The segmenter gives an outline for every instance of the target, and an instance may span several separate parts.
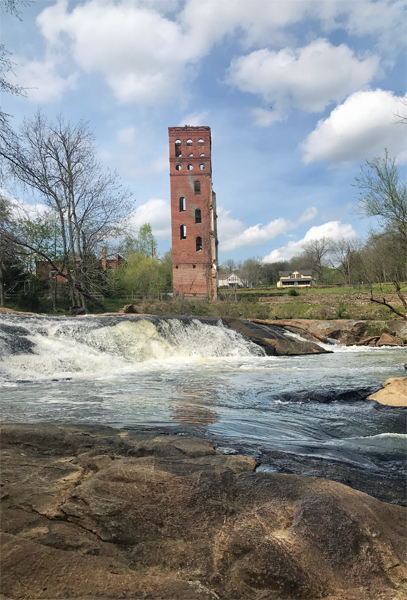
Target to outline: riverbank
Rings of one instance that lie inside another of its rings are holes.
[[[8,424],[2,426],[2,497],[3,515],[2,580],[4,597],[14,600],[97,597],[103,600],[118,598],[152,598],[218,600],[274,598],[344,600],[402,600],[406,559],[405,534],[406,508],[383,503],[363,493],[326,479],[257,472],[255,461],[249,457],[223,455],[208,443],[179,436],[116,430],[107,427],[43,424]]]

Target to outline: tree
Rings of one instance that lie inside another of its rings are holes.
[[[121,265],[113,276],[116,278],[118,287],[127,294],[140,293],[145,297],[153,293],[161,293],[168,285],[168,274],[162,264],[152,257],[146,257],[142,254],[138,252],[130,255],[126,262]]]
[[[333,242],[331,238],[324,237],[317,239],[308,241],[303,244],[303,251],[300,257],[304,265],[299,268],[306,268],[310,269],[316,273],[318,282],[322,282],[324,265],[325,267],[328,263],[328,258],[333,248]]]
[[[237,272],[242,282],[245,287],[250,287],[258,285],[261,279],[262,271],[262,267],[261,262],[259,258],[247,258],[244,262],[239,264],[238,267]]]
[[[386,249],[386,254],[389,260],[387,273],[407,314],[407,302],[401,291],[401,282],[407,281],[407,267],[406,263],[407,251],[407,184],[406,180],[401,179],[394,158],[390,158],[386,149],[384,158],[375,158],[371,161],[366,161],[366,166],[361,169],[362,173],[360,177],[355,178],[355,185],[360,191],[360,200],[358,206],[361,213],[367,217],[377,217],[381,228],[381,232],[373,232],[371,237],[376,247],[381,246],[382,250]],[[387,306],[391,311],[407,320],[407,316],[387,303],[384,297],[381,301],[374,297],[372,292],[370,301]]]
[[[139,253],[146,257],[151,257],[155,256],[157,247],[157,241],[153,235],[151,225],[147,223],[141,226],[137,236],[127,235],[122,243],[118,247],[117,251],[126,259],[132,254]]]
[[[347,238],[342,237],[338,241],[332,242],[332,246],[330,254],[330,260],[332,267],[341,273],[344,281],[351,285],[352,279],[354,279],[356,272],[360,273],[361,261],[360,252],[362,248],[362,244],[361,240],[347,237]]]
[[[36,200],[42,201],[57,216],[61,237],[61,261],[54,260],[50,252],[27,240],[16,229],[7,231],[8,238],[21,247],[34,252],[44,260],[51,264],[53,270],[67,281],[73,303],[80,304],[85,308],[87,298],[106,311],[104,305],[93,295],[100,291],[93,273],[100,270],[100,246],[104,241],[121,235],[124,229],[124,220],[132,208],[130,201],[132,194],[122,188],[117,173],[103,170],[97,158],[93,134],[89,131],[88,124],[82,120],[75,124],[67,123],[61,115],[54,123],[38,112],[35,117],[25,121],[19,133],[5,146],[0,146],[0,155],[8,170],[23,192],[31,190]]]

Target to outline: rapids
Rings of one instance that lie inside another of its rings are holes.
[[[404,375],[405,352],[403,348],[342,347],[327,345],[333,354],[286,357],[267,357],[261,349],[219,322],[185,317],[140,317],[136,316],[71,318],[21,315],[0,315],[0,375],[1,417],[3,421],[103,424],[121,428],[152,429],[207,439],[224,452],[252,454],[261,463],[258,469],[331,477],[388,501],[403,503],[404,492],[405,409],[382,406],[365,398],[387,378]]]

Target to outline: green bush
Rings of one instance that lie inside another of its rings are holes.
[[[301,294],[294,288],[290,288],[288,292],[288,295],[293,296],[298,296]]]

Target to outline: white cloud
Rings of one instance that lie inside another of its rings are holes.
[[[333,110],[327,119],[319,121],[316,128],[306,139],[301,146],[303,154],[303,161],[307,164],[314,161],[327,160],[333,167],[346,166],[356,161],[382,155],[386,147],[391,155],[401,155],[406,149],[406,135],[404,127],[395,123],[395,113],[402,113],[403,105],[398,98],[391,92],[378,89],[374,91],[364,91],[353,94],[342,104]]]
[[[27,60],[21,57],[13,56],[13,60],[16,64],[13,69],[17,77],[19,84],[26,89],[27,96],[32,102],[39,103],[47,103],[59,101],[66,90],[76,88],[77,74],[71,74],[64,78],[57,73],[57,68],[60,61],[57,57],[49,55],[43,61],[37,60]]]
[[[147,223],[151,224],[153,235],[159,239],[164,239],[171,238],[171,214],[169,202],[162,199],[154,198],[150,199],[144,204],[136,208],[132,215],[130,215],[127,221],[128,228],[138,230],[143,225]]]
[[[369,71],[375,72],[375,57],[357,60],[346,46],[332,47],[319,40],[298,51],[288,50],[297,44],[290,27],[308,18],[319,22],[325,30],[344,29],[355,35],[386,35],[391,45],[404,43],[402,26],[404,9],[402,0],[361,0],[357,2],[306,0],[299,2],[267,2],[263,0],[234,1],[230,0],[188,0],[184,3],[173,0],[151,2],[147,0],[90,0],[73,5],[66,0],[58,0],[55,4],[44,9],[37,19],[37,23],[50,49],[69,48],[73,59],[85,72],[101,74],[119,101],[152,104],[185,98],[184,87],[194,75],[194,67],[215,45],[228,36],[236,34],[245,47],[287,47],[279,53],[262,50],[268,71],[265,90],[259,81],[253,81],[263,96],[280,100],[289,97],[296,104],[312,110],[355,90],[358,82],[368,80]],[[302,83],[307,71],[311,71],[316,92]],[[240,58],[247,64],[256,62],[255,54]],[[316,52],[318,43],[324,56],[307,56],[311,51]],[[245,87],[248,76],[241,72],[239,85]],[[271,74],[278,78],[276,90],[270,81]],[[319,66],[322,70],[319,79],[314,75]],[[272,116],[262,115],[263,120],[270,120]]]
[[[233,219],[229,216],[231,211],[225,211],[222,207],[218,207],[218,227],[220,243],[220,249],[224,251],[229,251],[244,246],[257,246],[275,237],[280,234],[296,228],[301,224],[315,218],[318,210],[314,207],[309,208],[295,221],[291,221],[284,218],[279,218],[272,221],[264,226],[257,224],[246,229],[243,223],[237,219]]]
[[[122,102],[158,103],[167,100],[172,95],[177,96],[177,82],[183,78],[185,64],[195,61],[199,56],[196,52],[193,44],[186,44],[179,24],[161,15],[154,7],[153,3],[122,2],[118,4],[112,0],[91,0],[83,4],[77,6],[69,13],[67,1],[60,1],[42,12],[36,20],[43,34],[50,44],[57,44],[62,34],[67,34],[71,40],[73,57],[85,72],[101,72],[118,100]]]
[[[311,112],[321,111],[332,102],[338,101],[368,83],[378,70],[379,56],[372,56],[362,59],[357,58],[349,47],[344,44],[335,47],[325,39],[317,39],[305,47],[295,50],[288,48],[275,52],[265,49],[259,50],[233,60],[228,72],[228,81],[242,91],[258,94],[268,103],[273,103],[273,110],[277,115],[274,120],[270,111],[260,113],[266,126],[279,117],[283,118],[285,110],[289,105]]]
[[[336,240],[344,238],[354,237],[356,234],[353,228],[350,224],[343,224],[339,221],[331,221],[319,226],[314,226],[308,230],[303,239],[296,241],[291,241],[286,245],[274,250],[268,255],[263,258],[261,262],[270,263],[284,260],[288,260],[302,251],[303,244],[310,241],[327,237]]]

